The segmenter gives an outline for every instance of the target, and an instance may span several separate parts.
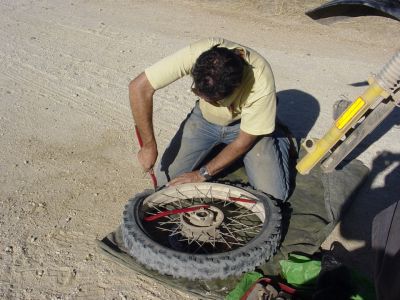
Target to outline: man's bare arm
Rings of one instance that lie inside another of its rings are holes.
[[[130,82],[129,87],[129,96],[132,114],[136,125],[140,133],[144,145],[138,154],[138,159],[145,171],[152,170],[158,156],[157,145],[154,134],[152,118],[153,120],[153,96],[155,91],[148,80],[146,75],[143,71],[140,75]]]
[[[212,160],[206,165],[208,172],[212,177],[230,165],[236,160],[247,152],[253,145],[257,141],[258,136],[253,135],[240,131],[239,135],[233,142],[228,145]],[[175,185],[192,182],[200,182],[205,181],[205,178],[201,176],[198,170],[183,174],[175,178],[169,182],[169,185]]]

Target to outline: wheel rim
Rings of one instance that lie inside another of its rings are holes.
[[[154,241],[168,248],[185,253],[198,254],[214,254],[232,251],[247,245],[250,241],[258,236],[267,220],[266,208],[262,201],[252,194],[241,188],[215,183],[199,183],[195,184],[186,184],[175,187],[168,187],[151,195],[143,200],[139,213],[139,221],[145,233]]]

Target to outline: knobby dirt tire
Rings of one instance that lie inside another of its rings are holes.
[[[141,208],[145,199],[155,192],[151,190],[146,190],[142,193],[138,194],[128,202],[123,213],[122,232],[124,243],[131,256],[132,256],[139,262],[149,268],[155,270],[164,275],[170,275],[176,278],[185,278],[193,280],[198,279],[223,279],[229,276],[239,276],[245,272],[252,271],[258,266],[269,260],[276,251],[279,245],[281,236],[281,213],[277,203],[265,194],[250,188],[236,185],[229,184],[234,188],[238,188],[254,196],[263,205],[265,213],[265,220],[259,233],[245,245],[234,250],[221,253],[201,254],[186,253],[169,248],[153,240],[145,231],[142,226],[143,218],[140,213]],[[225,184],[215,183],[201,183],[204,184],[221,185],[226,186]],[[155,193],[162,192],[162,190]]]

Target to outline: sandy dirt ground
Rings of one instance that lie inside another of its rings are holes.
[[[255,48],[271,62],[282,101],[279,113],[298,137],[321,136],[332,123],[332,104],[340,98],[354,99],[364,88],[349,85],[364,81],[371,72],[377,72],[399,46],[400,37],[399,22],[387,18],[371,16],[346,19],[327,24],[316,23],[302,13],[324,1],[187,1],[122,1],[0,0],[0,299],[193,299],[187,294],[164,286],[115,263],[102,254],[94,243],[120,224],[122,211],[128,199],[151,185],[150,179],[143,174],[135,158],[138,146],[135,140],[128,99],[127,84],[147,66],[193,41],[209,36],[221,36]],[[365,142],[359,158],[372,169],[372,173],[344,220],[324,243],[325,248],[335,241],[344,260],[367,274],[371,274],[370,229],[373,216],[399,196],[399,111],[389,117],[383,126]],[[190,92],[190,79],[184,79],[156,93],[154,106],[155,128],[161,153],[196,99]],[[381,151],[389,151],[384,158]]]

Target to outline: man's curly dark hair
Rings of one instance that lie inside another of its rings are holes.
[[[239,86],[242,80],[245,62],[237,50],[231,50],[217,45],[204,52],[198,57],[192,70],[192,75],[194,82],[193,92],[204,98],[209,101],[218,101],[232,94],[235,88]]]

